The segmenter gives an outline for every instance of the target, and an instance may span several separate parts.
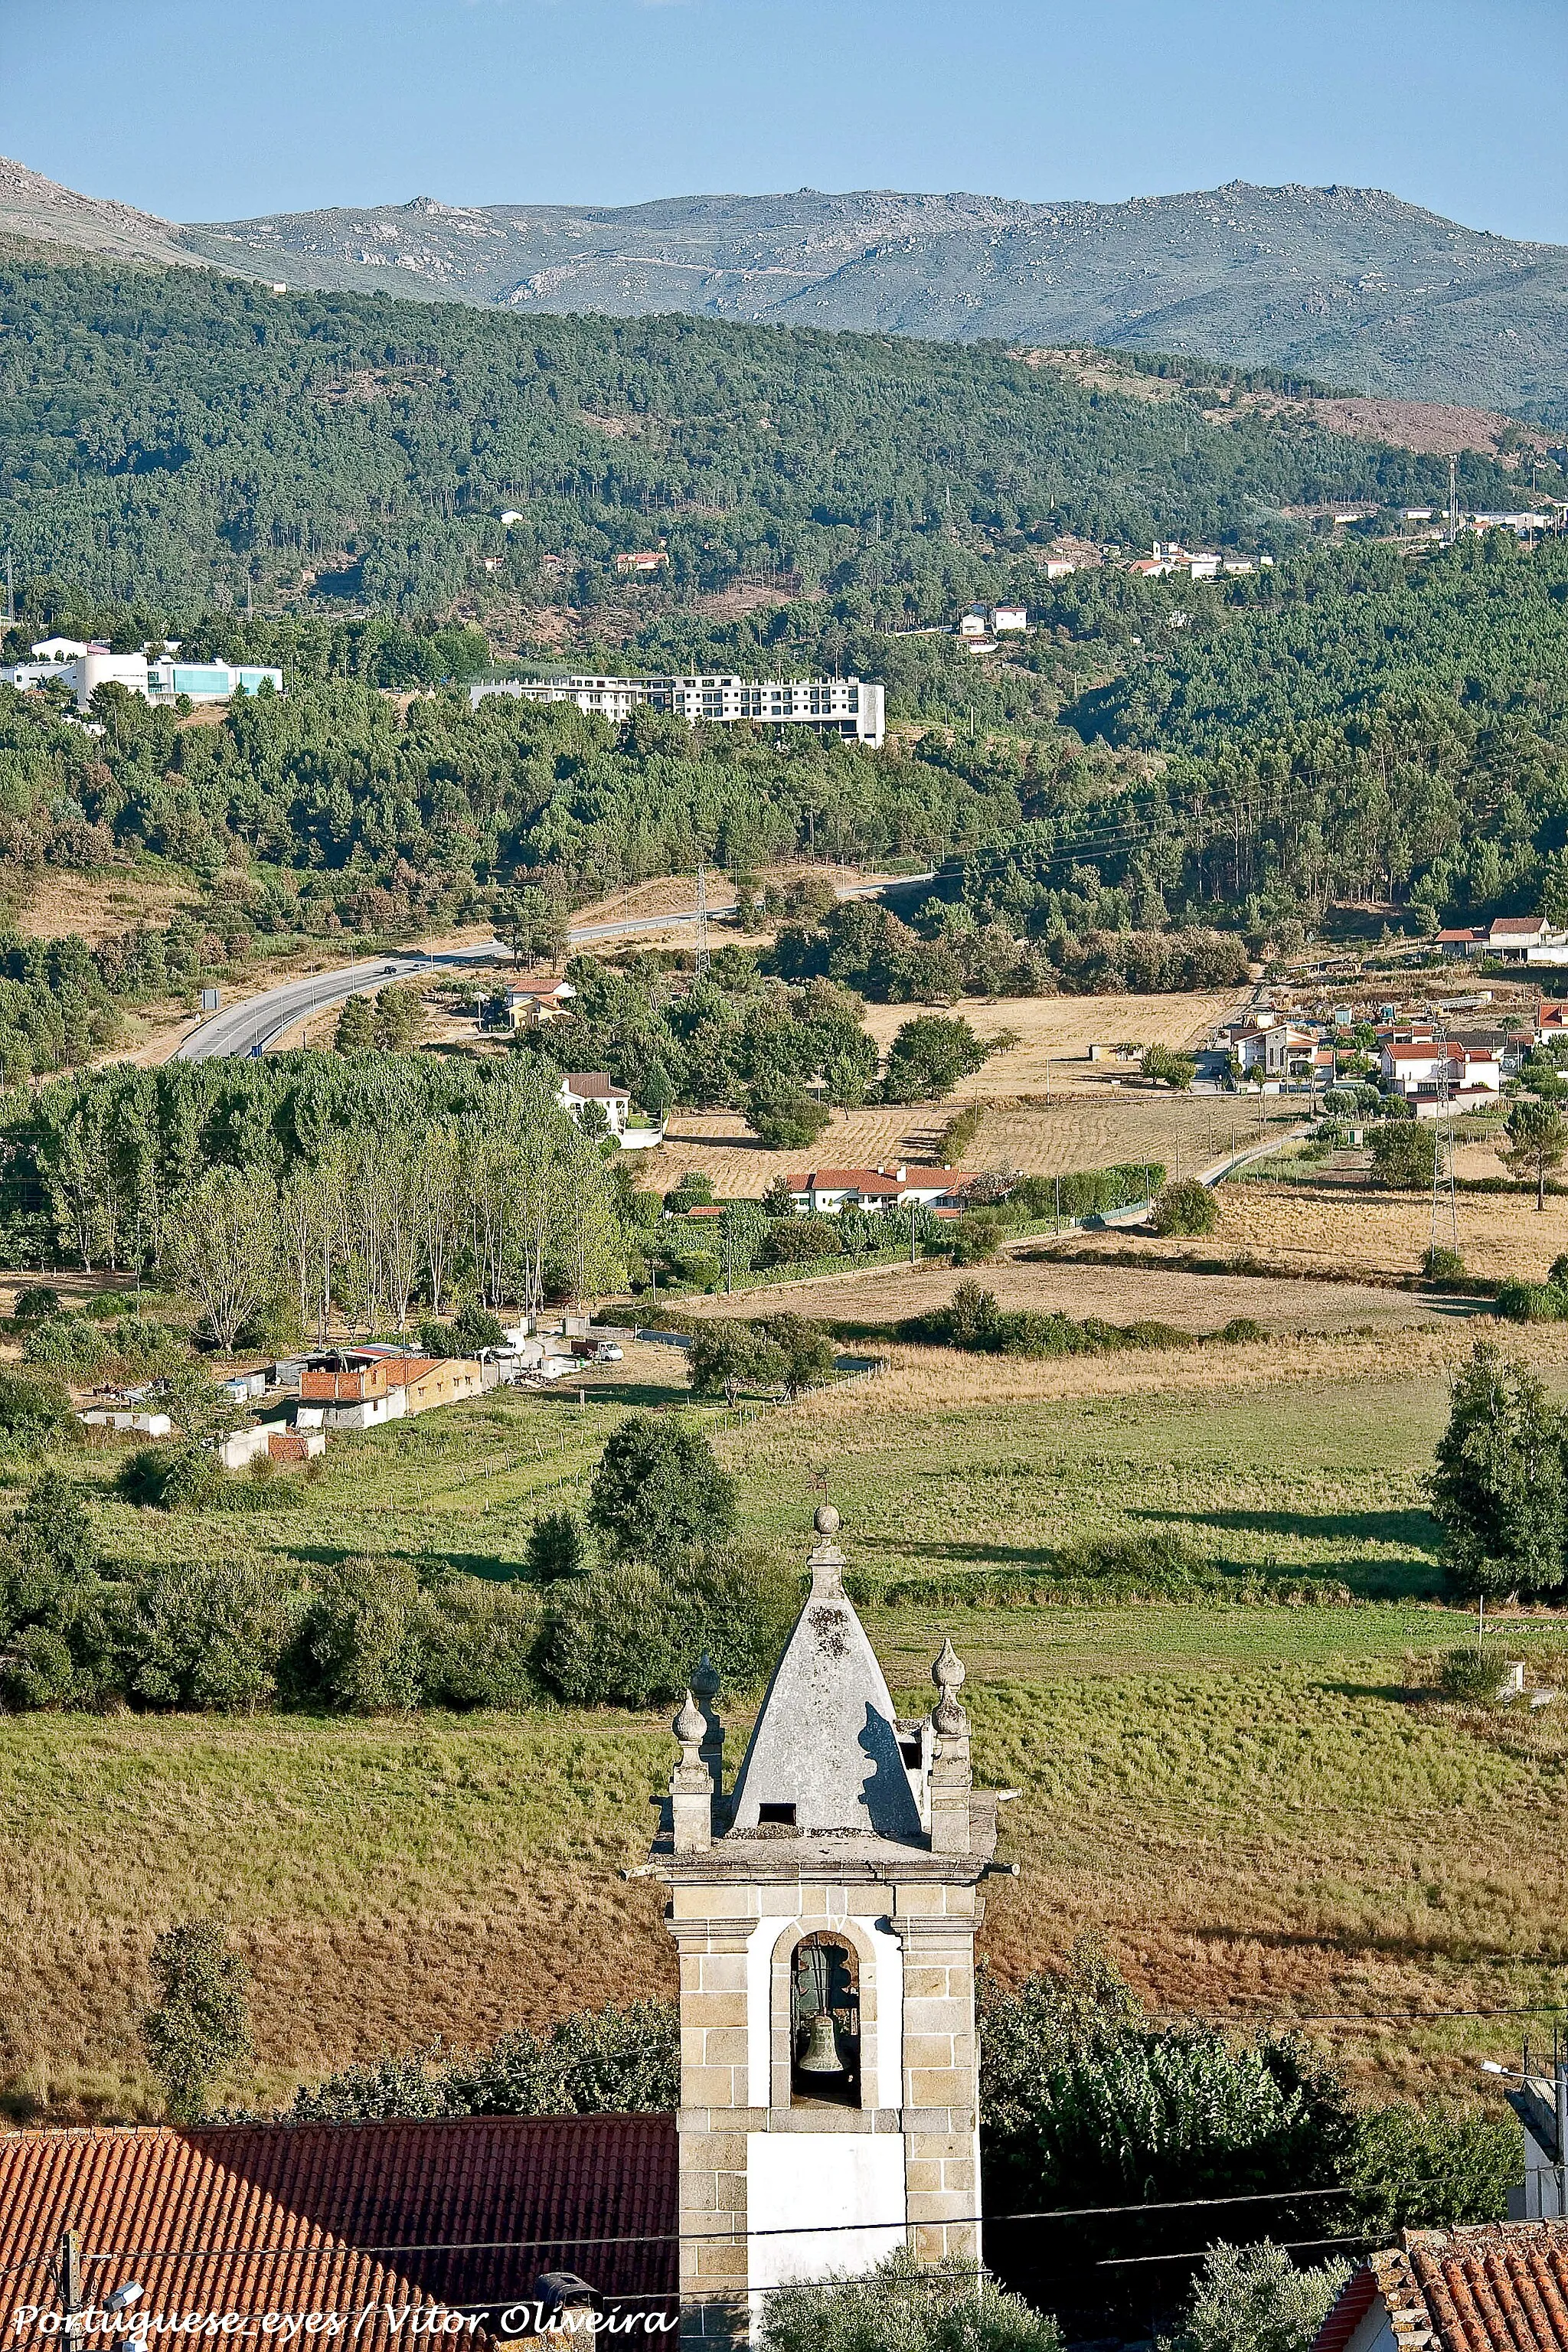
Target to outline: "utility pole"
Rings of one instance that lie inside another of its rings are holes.
[[[710,964],[705,869],[705,861],[700,854],[697,873],[695,919],[696,952],[695,959],[695,976],[700,982],[710,975]]]
[[[80,2352],[85,2336],[82,2307],[81,2275],[82,2253],[79,2230],[71,2228],[63,2232],[59,2243],[58,2261],[58,2283],[64,2319],[63,2331],[68,2352]]]
[[[7,628],[13,628],[16,623],[13,559],[12,550],[8,547],[6,552],[6,619]]]

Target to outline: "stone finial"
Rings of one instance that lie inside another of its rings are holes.
[[[952,1647],[950,1637],[944,1637],[942,1647],[931,1669],[931,1677],[938,1689],[938,1699],[932,1714],[933,1725],[940,1735],[948,1739],[963,1737],[968,1730],[967,1716],[959,1700],[958,1694],[966,1678],[966,1670]]]
[[[724,1740],[724,1729],[715,1704],[720,1685],[720,1677],[705,1650],[691,1677],[690,1689],[704,1719],[704,1734],[700,1748],[701,1760],[710,1772],[715,1799],[721,1795],[723,1785],[722,1759]]]
[[[706,1850],[711,1843],[713,1780],[700,1751],[706,1729],[705,1718],[689,1688],[672,1726],[681,1748],[681,1758],[672,1772],[669,1787],[673,1849],[678,1854]]]
[[[931,1719],[937,1737],[936,1753],[927,1779],[932,1853],[965,1853],[970,1851],[972,1770],[968,1717],[958,1697],[966,1672],[947,1637],[931,1672],[939,1694]]]
[[[844,1556],[833,1542],[840,1525],[839,1514],[832,1506],[825,1504],[816,1510],[814,1524],[817,1540],[807,1559],[812,1575],[812,1598],[816,1599],[843,1600],[842,1574],[845,1564]]]

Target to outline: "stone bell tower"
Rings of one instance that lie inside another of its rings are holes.
[[[683,2340],[724,2343],[747,2334],[770,2286],[864,2270],[904,2244],[921,2260],[980,2257],[974,1946],[1002,1794],[973,1789],[968,1718],[958,1696],[965,1673],[947,1642],[932,1670],[938,1697],[930,1717],[900,1722],[870,1644],[844,1591],[836,1511],[817,1510],[809,1594],[768,1689],[732,1791],[722,1789],[722,1739],[707,1660],[674,1723],[680,1747],[664,1824],[645,1870],[669,1886],[667,1920],[679,1957],[682,2088],[679,2120]]]

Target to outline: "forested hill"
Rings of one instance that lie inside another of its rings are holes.
[[[1432,499],[1447,484],[1440,460],[1326,434],[1307,413],[1205,415],[1200,394],[1145,402],[1022,363],[996,345],[967,346],[687,319],[531,318],[346,294],[282,295],[203,271],[63,267],[0,263],[0,530],[24,577],[57,576],[89,593],[185,613],[212,600],[273,599],[327,573],[368,604],[428,613],[476,591],[591,606],[615,585],[615,554],[662,543],[676,599],[749,575],[807,593],[822,585],[894,622],[950,608],[982,558],[1066,530],[1130,545],[1165,535],[1273,543],[1283,508],[1334,499]],[[1517,499],[1517,482],[1490,460],[1463,460],[1466,498],[1483,505]]]
[[[1378,394],[1500,409],[1568,428],[1568,247],[1515,241],[1464,226],[1374,189],[1246,184],[1105,204],[887,191],[673,197],[629,207],[515,203],[475,207],[427,198],[184,227],[79,194],[0,158],[0,232],[99,252],[215,261],[224,270],[265,280],[509,307],[525,313],[692,314],[972,341],[1102,345],[1268,366]]]
[[[190,247],[222,264],[313,285],[415,282],[444,298],[500,302],[529,311],[690,312],[942,338],[1109,345],[1275,366],[1375,393],[1498,407],[1568,424],[1568,249],[1476,232],[1377,189],[1233,184],[1118,203],[1027,203],[984,195],[868,193],[680,197],[624,209],[518,205],[465,208],[429,201],[233,222],[180,232]]]

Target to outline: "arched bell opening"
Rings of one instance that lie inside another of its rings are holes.
[[[858,1958],[852,1945],[841,1936],[815,1932],[797,1942],[790,1959],[790,2105],[858,2107],[861,2104],[861,2010]]]

